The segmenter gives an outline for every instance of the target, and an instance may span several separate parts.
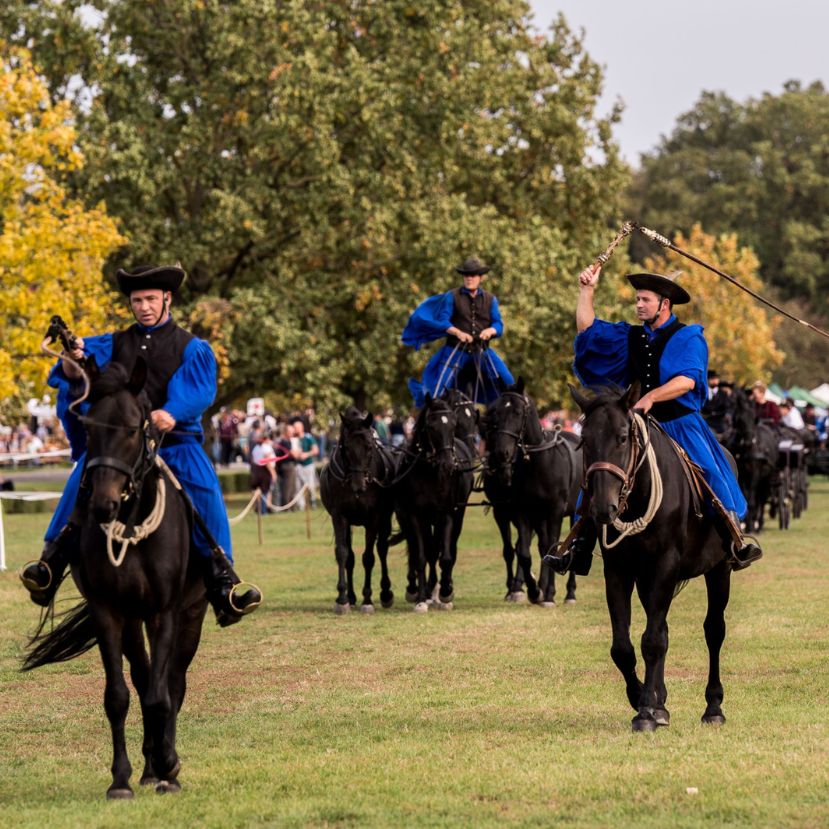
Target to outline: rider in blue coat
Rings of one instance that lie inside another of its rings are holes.
[[[140,267],[131,272],[118,270],[118,286],[128,298],[136,322],[124,331],[77,339],[78,348],[69,355],[76,360],[93,357],[101,370],[111,361],[119,362],[130,371],[139,356],[147,362],[147,378],[144,389],[152,404],[151,420],[164,435],[159,454],[176,476],[221,550],[217,551],[195,524],[192,545],[201,559],[209,598],[221,625],[231,624],[260,604],[262,595],[254,587],[242,593],[232,566],[232,547],[227,515],[217,475],[203,448],[202,415],[215,398],[217,370],[214,354],[208,343],[179,327],[170,314],[170,304],[185,275],[180,267]],[[80,528],[72,519],[85,465],[86,433],[76,414],[68,406],[82,394],[83,386],[78,370],[68,361],[59,361],[53,368],[47,382],[58,390],[57,411],[70,442],[74,467],[45,535],[46,544],[39,560],[28,563],[20,574],[36,605],[49,605],[77,548]],[[87,404],[82,403],[81,414],[86,412]]]
[[[509,386],[515,382],[511,373],[499,355],[488,346],[490,340],[503,334],[503,326],[497,298],[480,287],[483,276],[490,271],[490,267],[473,256],[454,269],[463,277],[463,285],[445,293],[431,296],[419,305],[411,315],[402,334],[402,342],[418,349],[424,344],[446,337],[446,342],[431,358],[424,371],[422,380],[410,379],[408,385],[418,409],[423,406],[426,392],[437,398],[448,388],[458,388],[476,402],[488,404],[499,395],[498,380]]]
[[[580,291],[576,315],[578,333],[574,342],[575,355],[574,370],[585,386],[615,385],[624,386],[638,380],[642,392],[636,408],[652,415],[667,434],[675,440],[701,469],[706,481],[738,530],[748,506],[724,452],[700,413],[707,398],[708,347],[701,326],[681,324],[673,312],[673,307],[690,302],[689,294],[672,279],[659,274],[645,273],[629,275],[628,279],[636,290],[636,313],[641,325],[633,326],[626,322],[612,323],[596,318],[593,306],[593,294],[601,269],[597,264],[584,270],[579,277]],[[595,522],[583,519],[583,530],[564,554],[588,567],[596,537]],[[743,569],[763,555],[758,546],[742,542],[732,551],[732,569]]]

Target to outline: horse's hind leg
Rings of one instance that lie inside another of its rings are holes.
[[[107,791],[107,799],[124,799],[133,798],[133,793],[129,781],[132,771],[126,750],[125,735],[125,722],[129,706],[129,690],[124,678],[123,667],[123,622],[102,609],[90,607],[95,622],[98,635],[98,642],[106,677],[104,700],[105,709],[111,728],[113,744],[112,782]]]
[[[348,590],[349,583],[347,570],[350,546],[350,528],[347,520],[341,515],[334,512],[331,517],[335,536],[335,556],[338,567],[337,596],[334,608],[335,612],[341,613],[346,612],[350,609]]]
[[[364,570],[363,601],[361,610],[366,613],[371,613],[375,610],[372,601],[372,574],[375,561],[374,548],[378,533],[375,525],[367,525],[365,529],[365,549],[362,556],[362,562]]]
[[[705,638],[709,652],[709,675],[705,693],[707,706],[702,718],[702,723],[721,724],[726,721],[721,708],[723,697],[723,689],[720,677],[720,650],[725,637],[726,628],[724,614],[730,595],[730,579],[731,571],[724,559],[714,568],[705,574],[708,602],[708,607],[704,625]]]
[[[518,526],[518,538],[516,546],[516,550],[519,562],[527,589],[527,593],[529,600],[533,603],[537,603],[541,596],[537,583],[531,571],[531,559],[530,546],[532,533],[528,523],[524,520],[520,520]]]
[[[636,656],[630,637],[631,611],[631,599],[634,581],[631,574],[614,571],[605,567],[606,597],[612,630],[611,658],[622,674],[626,684],[626,692],[630,704],[635,710],[639,709],[643,686],[636,673]]]
[[[141,785],[155,785],[158,781],[152,765],[152,744],[151,737],[147,724],[146,712],[144,707],[149,681],[150,664],[144,641],[143,626],[140,621],[130,621],[125,627],[123,637],[124,653],[130,664],[130,675],[141,705],[144,728],[142,751],[144,758],[144,767],[140,780]]]

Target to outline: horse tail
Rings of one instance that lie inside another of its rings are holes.
[[[28,671],[52,663],[68,661],[84,653],[96,645],[97,635],[87,601],[83,601],[61,615],[62,621],[48,633],[41,632],[49,616],[45,615],[39,627],[29,642],[21,671]]]

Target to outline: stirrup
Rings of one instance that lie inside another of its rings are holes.
[[[548,553],[543,557],[542,562],[548,565],[557,573],[561,575],[565,575],[572,565],[574,556],[573,547],[574,540],[567,550],[562,552],[563,542],[556,544],[551,553]]]
[[[240,616],[246,615],[254,611],[263,602],[263,595],[261,591],[255,584],[247,582],[240,582],[233,585],[227,597],[227,601],[232,610]],[[234,597],[237,593],[238,588],[245,587],[249,588],[249,592],[255,592],[259,597],[255,599],[249,604],[240,608],[234,601]]]
[[[751,536],[747,536],[744,538],[750,538],[754,543],[747,544],[738,548],[736,542],[732,542],[730,562],[733,571],[739,571],[745,569],[763,557],[763,551],[757,543],[757,539]],[[741,558],[739,555],[740,551],[750,550],[749,557]]]

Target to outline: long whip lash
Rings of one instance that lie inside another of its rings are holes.
[[[619,243],[636,229],[652,241],[671,250],[718,275],[759,301],[789,319],[811,330],[819,335],[829,339],[829,333],[819,327],[788,312],[776,304],[753,291],[728,274],[675,245],[666,237],[633,221],[626,221],[622,226],[619,233],[607,249],[597,257],[593,264],[604,265],[608,260]]]

